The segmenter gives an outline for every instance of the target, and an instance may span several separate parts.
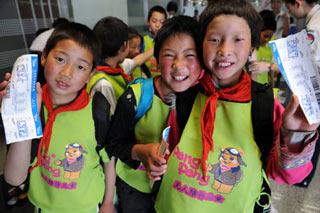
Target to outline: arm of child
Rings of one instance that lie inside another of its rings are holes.
[[[304,116],[300,107],[296,96],[294,96],[290,103],[284,111],[283,108],[279,102],[275,100],[274,121],[274,140],[273,147],[268,158],[267,171],[268,176],[275,180],[279,184],[287,183],[288,184],[293,184],[301,182],[312,170],[312,164],[310,161],[314,151],[316,141],[318,137],[318,133],[315,131],[319,124],[309,125]]]
[[[106,163],[104,163],[105,183],[105,193],[103,202],[99,210],[99,213],[115,213],[116,211],[113,202],[115,187],[116,178],[115,165],[115,158],[113,157],[111,157],[110,162]]]
[[[114,156],[118,158],[129,166],[133,168],[137,168],[141,163],[131,158],[131,150],[136,142],[134,136],[134,129],[135,121],[134,123],[135,110],[135,106],[136,102],[131,86],[119,97],[117,104],[116,109],[113,115],[110,126],[107,136],[106,150],[109,156]]]
[[[135,62],[136,66],[140,66],[144,63],[151,57],[152,57],[154,52],[154,48],[151,48],[145,52],[142,53],[133,58],[133,59]]]
[[[161,179],[161,176],[165,173],[167,168],[166,161],[164,157],[164,156],[159,155],[159,147],[160,143],[151,143],[149,144],[135,144],[132,149],[132,159],[142,162],[146,169],[149,179],[152,180],[156,181]],[[166,153],[168,154],[168,149]]]

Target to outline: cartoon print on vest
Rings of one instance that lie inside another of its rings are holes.
[[[57,165],[63,167],[64,171],[64,178],[72,180],[74,180],[80,177],[80,173],[84,165],[84,158],[83,154],[87,153],[80,144],[76,143],[74,143],[66,145],[65,153],[65,158],[61,160],[56,160],[55,163]]]
[[[235,185],[240,182],[242,175],[241,166],[246,166],[245,162],[242,159],[243,153],[234,148],[222,148],[218,159],[220,163],[214,164],[209,164],[208,166],[208,170],[214,177],[214,181],[212,185],[212,188],[218,191],[218,192],[227,194],[230,193]]]

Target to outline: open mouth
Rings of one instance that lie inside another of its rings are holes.
[[[69,84],[66,83],[62,81],[57,81],[57,86],[60,88],[64,89],[69,87]]]
[[[173,76],[173,79],[177,81],[182,81],[188,78],[188,76]]]
[[[227,62],[220,62],[216,63],[216,66],[219,68],[227,68],[233,65],[235,63]]]

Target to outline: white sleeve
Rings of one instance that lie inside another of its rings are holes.
[[[123,69],[126,74],[130,75],[136,66],[136,64],[134,60],[132,59],[126,58],[121,64],[122,69]]]
[[[98,91],[102,93],[103,94],[110,105],[110,111],[111,115],[114,113],[117,101],[116,98],[115,93],[112,86],[110,82],[105,79],[100,79],[95,85],[92,89],[90,93],[90,96],[93,97],[93,94]]]

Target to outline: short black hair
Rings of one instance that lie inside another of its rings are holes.
[[[179,16],[174,17],[165,21],[163,25],[158,32],[154,40],[155,42],[154,51],[154,55],[158,62],[159,62],[159,55],[161,48],[167,39],[168,39],[173,36],[180,34],[186,34],[192,37],[195,43],[198,57],[201,55],[201,51],[199,47],[199,25],[197,21],[192,18],[193,17],[179,15]]]
[[[205,35],[209,24],[214,18],[220,15],[235,15],[242,18],[246,20],[246,21],[249,26],[251,33],[251,47],[255,48],[259,47],[260,39],[260,33],[262,26],[262,19],[258,13],[252,5],[246,0],[217,0],[213,1],[210,1],[207,6],[202,13],[200,17],[201,37],[201,41],[203,41]]]
[[[138,37],[142,38],[142,37],[135,28],[131,27],[128,27],[128,38],[129,40],[133,38]]]
[[[319,1],[317,0],[304,0],[307,4],[311,4],[316,3]],[[294,5],[296,2],[296,0],[282,0],[286,3],[288,3]]]
[[[46,57],[47,57],[49,53],[57,44],[59,42],[63,40],[68,39],[72,40],[79,44],[81,46],[88,49],[92,54],[93,56],[93,65],[92,69],[94,68],[100,59],[100,50],[101,50],[99,41],[91,29],[84,25],[79,23],[72,22],[68,22],[68,23],[63,24],[56,27],[51,35],[48,40],[42,54]]]
[[[171,1],[167,4],[166,8],[167,12],[173,11],[176,12],[178,11],[178,6],[176,2],[172,1]]]
[[[263,26],[261,30],[262,31],[267,30],[276,31],[277,26],[276,19],[274,12],[270,10],[263,10],[259,13],[260,15],[263,20]]]
[[[112,57],[117,55],[119,50],[123,44],[124,42],[128,41],[128,26],[121,20],[115,17],[114,17],[108,16],[110,17],[105,17],[98,21],[94,27],[93,31],[99,40],[101,44],[101,59],[104,60],[105,58]]]
[[[167,18],[167,14],[165,10],[162,6],[158,5],[155,5],[157,6],[153,6],[149,11],[148,14],[148,18],[147,20],[149,21],[151,17],[154,12],[158,12],[162,14],[164,14],[166,20]]]
[[[52,27],[55,28],[60,25],[69,23],[69,20],[63,17],[58,17],[60,18],[55,19],[53,23],[52,22]]]

